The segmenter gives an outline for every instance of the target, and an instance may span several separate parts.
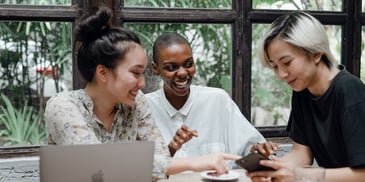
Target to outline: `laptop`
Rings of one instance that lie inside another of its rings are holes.
[[[115,143],[100,144],[76,145],[70,145],[44,146],[40,148],[40,182],[114,182],[118,181],[129,182],[145,182],[152,181],[153,160],[154,148],[154,142],[150,141],[139,142]]]

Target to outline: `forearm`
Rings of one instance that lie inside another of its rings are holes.
[[[346,167],[344,168],[326,169],[326,182],[334,182],[353,181],[363,181],[365,178],[365,168],[361,169],[355,169],[348,167]]]
[[[188,170],[193,170],[193,168],[191,164],[190,158],[172,158],[170,162],[170,164],[167,170],[166,175],[170,175],[174,174]]]
[[[313,157],[310,148],[304,145],[299,144],[295,142],[293,144],[292,150],[288,153],[282,157],[282,160],[290,162],[295,166],[311,165],[313,161]]]

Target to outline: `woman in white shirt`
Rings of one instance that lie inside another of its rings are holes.
[[[152,113],[166,143],[169,143],[169,148],[171,156],[197,156],[203,154],[200,152],[202,144],[211,143],[224,143],[227,153],[242,155],[248,154],[254,144],[266,142],[264,138],[253,125],[250,124],[230,97],[223,89],[201,86],[191,85],[196,69],[192,52],[189,42],[183,37],[176,33],[164,33],[158,37],[154,43],[152,68],[154,73],[161,76],[163,83],[163,88],[151,93],[146,94],[147,100],[151,107]],[[277,146],[270,142],[266,145],[272,144],[272,148]]]

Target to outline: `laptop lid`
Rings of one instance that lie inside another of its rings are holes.
[[[43,182],[97,182],[114,182],[118,181],[133,182],[143,182],[152,181],[153,160],[154,148],[154,142],[144,142],[110,143],[106,144],[78,145],[70,145],[44,146],[40,148],[40,181]]]

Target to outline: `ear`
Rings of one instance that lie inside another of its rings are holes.
[[[159,75],[158,65],[154,62],[151,63],[152,67],[152,71],[155,75]]]
[[[313,55],[313,57],[315,64],[317,64],[321,62],[321,60],[323,53],[321,52],[319,53],[317,53]]]
[[[102,82],[104,82],[108,79],[109,73],[110,70],[104,66],[99,64],[100,65],[97,65],[95,72],[95,77]]]

